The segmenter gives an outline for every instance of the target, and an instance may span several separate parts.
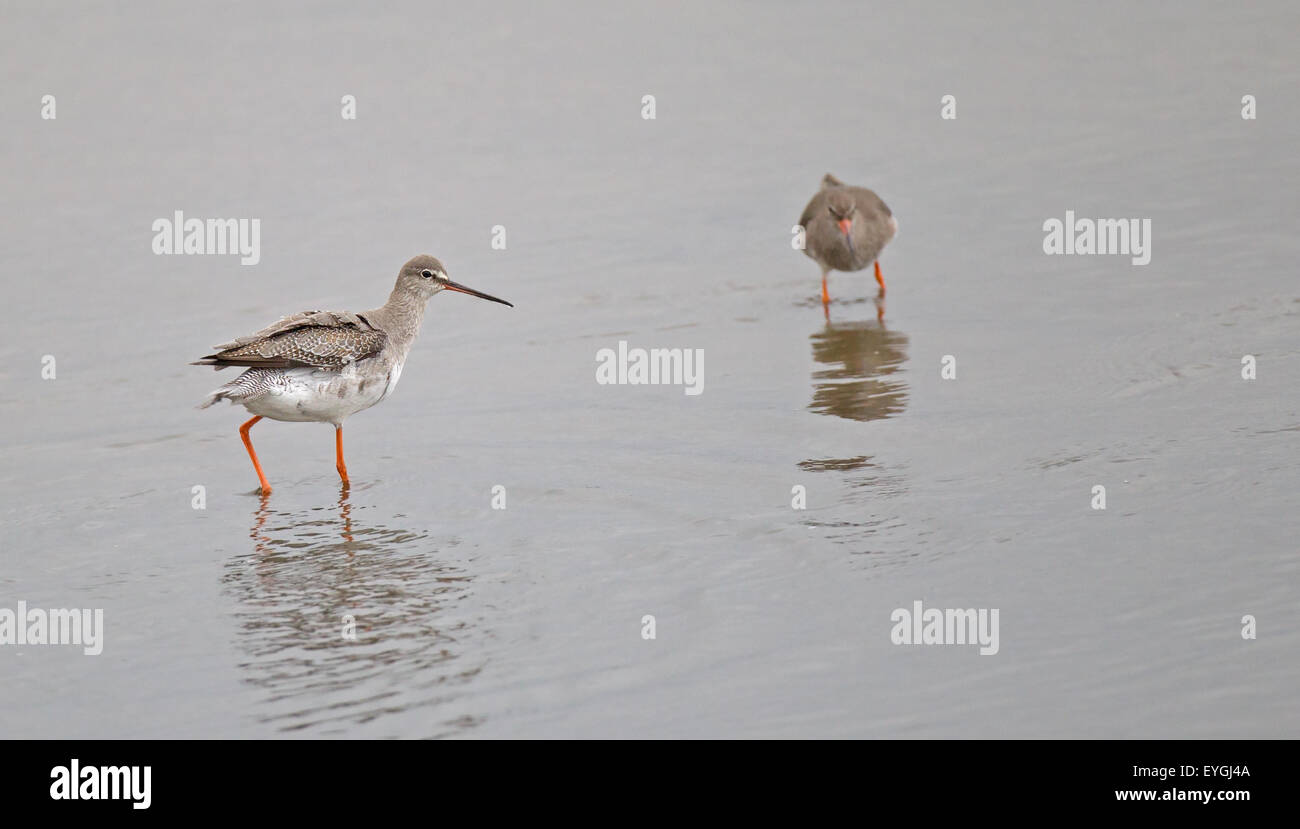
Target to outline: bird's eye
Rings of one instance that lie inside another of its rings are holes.
[[[433,271],[426,269],[421,272],[421,276],[425,278],[433,278]]]

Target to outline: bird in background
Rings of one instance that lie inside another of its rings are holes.
[[[878,258],[884,247],[896,234],[898,227],[890,209],[880,197],[870,189],[847,185],[828,172],[822,180],[821,188],[809,202],[798,222],[804,229],[804,252],[822,268],[822,302],[828,317],[830,298],[826,278],[831,270],[855,272],[874,264],[875,278],[879,285],[879,297],[884,298],[886,288]],[[878,303],[879,315],[883,317],[883,305]]]
[[[193,363],[221,370],[231,366],[248,368],[242,374],[212,392],[199,408],[206,408],[223,399],[242,406],[255,416],[240,426],[239,432],[257,474],[263,496],[272,492],[249,436],[250,429],[264,417],[279,421],[331,423],[336,429],[336,468],[345,489],[350,483],[344,459],[342,432],[345,419],[382,401],[394,391],[411,348],[418,335],[428,300],[441,291],[457,292],[513,307],[511,303],[451,281],[442,263],[431,255],[420,255],[403,265],[387,302],[380,308],[362,312],[334,311],[308,311],[286,317],[256,333],[216,346],[214,352]]]

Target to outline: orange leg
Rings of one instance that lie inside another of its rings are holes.
[[[344,459],[342,431],[342,426],[336,426],[336,468],[340,476],[342,483],[346,488],[350,483]]]
[[[878,259],[874,264],[874,268],[875,278],[880,287],[879,294],[884,297],[886,291],[885,282],[884,282],[880,265]]]
[[[271,493],[272,489],[264,475],[250,438],[249,433],[253,425],[261,420],[262,416],[255,416],[240,427],[239,432],[253,464],[258,477],[262,494],[266,495]]]
[[[828,272],[824,271],[822,275],[822,299],[824,306],[829,305],[830,299],[828,289],[827,278]]]

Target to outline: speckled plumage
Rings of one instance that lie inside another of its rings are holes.
[[[257,475],[263,496],[272,492],[251,441],[249,430],[264,417],[282,421],[330,423],[335,426],[336,469],[345,488],[350,484],[344,457],[342,427],[348,417],[385,399],[395,389],[407,356],[420,329],[428,299],[446,289],[511,306],[508,302],[451,281],[441,263],[432,256],[420,255],[404,264],[386,304],[367,313],[311,311],[285,317],[256,333],[217,346],[215,352],[194,363],[221,369],[230,366],[248,367],[241,375],[212,392],[199,408],[206,408],[223,399],[245,407],[254,416],[238,429]]]
[[[451,282],[438,259],[425,255],[405,263],[387,302],[379,308],[359,313],[342,311],[309,311],[285,317],[251,335],[240,337],[215,347],[215,351],[193,364],[221,368],[246,366],[248,370],[212,392],[199,408],[205,408],[223,399],[243,406],[254,414],[278,420],[330,422],[338,426],[350,415],[373,405],[392,393],[421,325],[428,298],[445,289],[463,291],[510,305]]]
[[[388,339],[386,333],[371,325],[364,315],[347,312],[309,311],[286,317],[256,333],[216,346],[215,352],[194,363],[200,365],[212,365],[218,370],[230,366],[243,366],[269,368],[311,367],[336,369],[380,352]]]
[[[223,399],[245,406],[251,413],[279,420],[340,423],[350,415],[376,404],[391,391],[419,324],[417,319],[409,335],[388,350],[389,335],[372,324],[365,315],[348,312],[310,311],[286,317],[256,333],[216,347],[216,351],[194,364],[212,366],[218,370],[231,366],[246,366],[250,369],[213,392],[199,407],[204,409]],[[421,316],[424,304],[416,303]],[[418,313],[414,305],[409,313]]]

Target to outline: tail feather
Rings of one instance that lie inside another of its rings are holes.
[[[224,399],[240,405],[256,400],[269,392],[284,377],[278,370],[252,368],[212,392],[197,408],[205,409]],[[226,366],[217,366],[218,370]]]

